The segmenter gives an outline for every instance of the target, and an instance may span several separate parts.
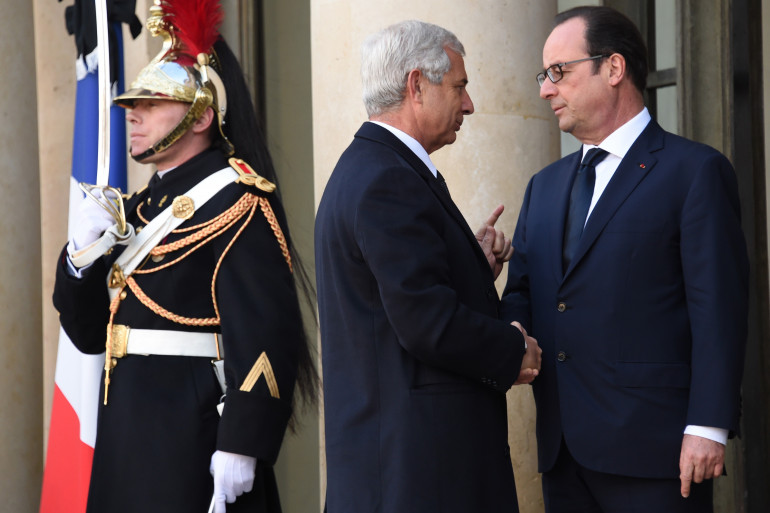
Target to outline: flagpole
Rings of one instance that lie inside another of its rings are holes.
[[[95,443],[100,379],[104,363],[104,355],[87,355],[78,351],[64,331],[60,330],[50,428],[45,469],[41,490],[40,513],[83,513],[86,509]],[[73,132],[72,175],[70,179],[70,213],[74,212],[83,195],[77,185],[80,181],[92,184],[100,183],[97,178],[97,169],[105,170],[103,184],[107,186],[107,178],[125,190],[127,181],[126,177],[125,124],[122,107],[110,107],[113,91],[110,82],[109,51],[103,53],[108,57],[100,57],[95,48],[77,37],[87,32],[92,35],[99,28],[94,25],[97,10],[101,19],[107,19],[105,1],[84,0],[82,5],[94,9],[83,8],[89,15],[75,18],[70,34],[76,35],[78,58],[83,66],[83,74],[77,78]],[[113,22],[113,54],[118,72],[115,93],[123,92],[122,48],[122,23],[134,24],[131,34],[136,37],[141,24],[132,12]],[[102,73],[87,72],[88,55],[94,56]],[[102,26],[102,41],[96,40],[105,50],[109,41],[106,29]],[[107,83],[104,87],[99,87],[99,77]],[[73,224],[74,214],[70,219],[70,235]],[[100,153],[98,149],[107,147],[109,151]],[[104,107],[100,108],[98,101],[101,96]]]
[[[95,4],[97,41],[98,75],[99,92],[98,111],[99,116],[98,129],[97,158],[97,176],[96,185],[109,185],[110,144],[110,108],[112,99],[110,77],[110,62],[108,25],[107,0],[94,0]]]

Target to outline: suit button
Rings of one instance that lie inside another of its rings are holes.
[[[559,304],[558,302],[557,308],[558,312],[562,313],[566,311],[567,308],[566,303],[562,302],[560,302]]]
[[[563,351],[559,351],[557,355],[557,361],[562,362],[566,361],[568,357],[566,353]]]

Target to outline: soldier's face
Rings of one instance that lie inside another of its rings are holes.
[[[132,108],[127,112],[126,119],[130,125],[130,151],[132,156],[140,155],[168,134],[183,118],[189,108],[189,104],[173,100],[161,99],[137,99],[134,103]]]

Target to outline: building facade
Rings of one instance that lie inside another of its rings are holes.
[[[576,146],[573,138],[561,135],[548,105],[539,98],[534,76],[542,67],[541,51],[555,12],[581,3],[603,3],[620,9],[636,21],[647,38],[652,60],[647,105],[665,128],[716,147],[732,160],[739,180],[744,223],[752,269],[750,331],[745,370],[742,438],[729,442],[728,476],[717,480],[717,511],[757,513],[770,510],[770,490],[767,486],[770,461],[770,310],[767,254],[770,229],[767,221],[770,118],[764,104],[770,97],[770,6],[760,0],[477,0],[370,1],[364,0],[223,0],[227,15],[223,34],[238,51],[263,116],[295,242],[311,271],[314,209],[334,164],[365,117],[360,91],[359,48],[365,36],[393,22],[414,17],[450,28],[467,47],[466,65],[476,112],[465,123],[456,143],[433,154],[470,226],[479,225],[497,203],[507,205],[500,224],[512,234],[525,187],[531,175]],[[75,82],[75,45],[64,26],[64,9],[69,2],[6,0],[0,23],[0,64],[5,72],[5,93],[0,100],[3,199],[0,203],[3,264],[0,268],[0,322],[6,335],[0,340],[0,386],[5,391],[0,400],[0,512],[34,512],[38,507],[52,397],[59,326],[51,301],[56,257],[66,240]],[[305,412],[299,434],[287,438],[276,468],[286,513],[321,511],[324,493],[322,412]],[[528,387],[517,387],[508,394],[510,442],[522,513],[543,511],[535,451],[534,402]],[[136,41],[125,36],[126,77],[133,77],[160,48],[144,31]],[[131,164],[128,189],[135,190],[147,182],[149,171]],[[151,0],[137,0],[136,14],[144,21]]]

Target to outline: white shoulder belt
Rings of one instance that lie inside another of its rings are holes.
[[[240,175],[231,167],[226,167],[212,174],[200,182],[184,194],[174,199],[173,203],[146,225],[130,242],[108,273],[107,280],[109,285],[115,264],[121,269],[124,277],[128,277],[143,261],[152,249],[168,234],[186,220],[192,217],[193,213],[226,186],[236,180]],[[108,287],[111,301],[121,289]]]

